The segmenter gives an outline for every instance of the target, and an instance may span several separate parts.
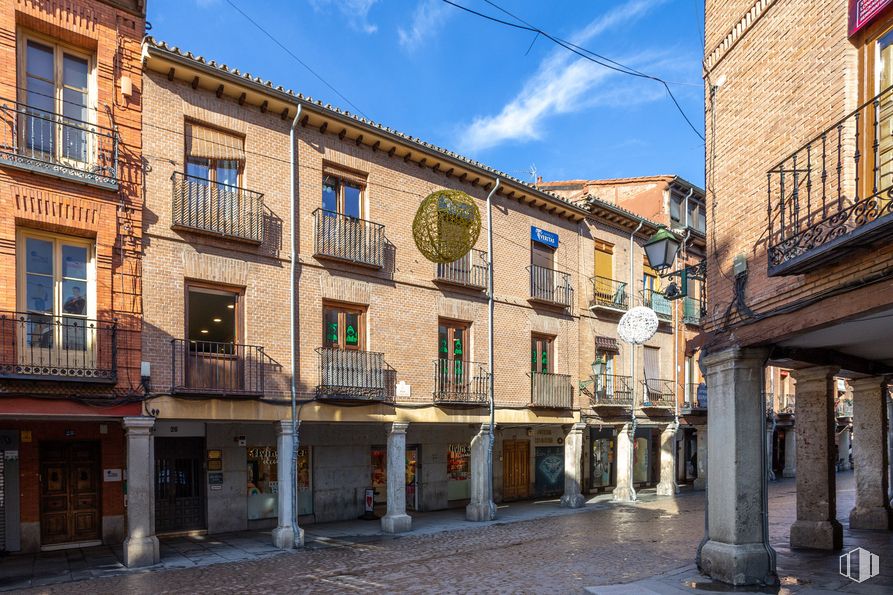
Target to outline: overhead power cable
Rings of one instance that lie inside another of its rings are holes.
[[[443,2],[461,10],[479,17],[508,27],[535,33],[544,37],[582,58],[619,73],[654,81],[662,85],[665,89],[677,110],[694,133],[704,142],[705,137],[694,125],[684,111],[670,88],[670,82],[656,76],[645,73],[570,42],[557,37],[523,20],[489,0],[483,0],[493,7],[518,21],[517,23],[494,17],[459,4],[450,0],[442,0]]]

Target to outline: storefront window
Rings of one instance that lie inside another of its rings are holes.
[[[650,481],[649,474],[649,440],[647,437],[639,436],[635,438],[634,447],[634,454],[633,477],[634,483],[647,483]]]
[[[276,518],[278,513],[277,501],[278,487],[277,469],[278,459],[277,448],[269,446],[261,446],[247,448],[248,470],[248,481],[247,485],[248,501],[248,520],[254,520],[272,518]]]
[[[461,500],[470,498],[470,485],[469,481],[470,469],[470,448],[468,444],[450,444],[448,448],[447,468],[448,474],[448,500]]]
[[[594,437],[592,441],[592,485],[595,489],[613,485],[612,476],[612,471],[614,463],[614,442],[613,438],[607,437]]]
[[[375,504],[387,503],[387,447],[371,447],[372,486],[375,491],[374,500]],[[405,467],[406,505],[408,510],[417,510],[418,505],[417,498],[417,480],[418,446],[411,446],[406,449]]]

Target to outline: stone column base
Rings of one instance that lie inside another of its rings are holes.
[[[291,526],[278,526],[272,531],[273,545],[279,549],[292,549],[295,547],[303,547],[304,543],[304,531],[299,527],[297,530],[297,539],[294,533]]]
[[[735,586],[752,585],[772,585],[777,583],[771,555],[764,545],[760,543],[735,545],[709,540],[704,545],[701,550],[701,571],[712,578]]]
[[[490,521],[496,519],[496,505],[492,502],[483,502],[479,503],[469,503],[466,507],[466,520],[475,522],[486,521]]]
[[[387,533],[399,533],[411,531],[412,518],[406,514],[396,514],[394,515],[386,515],[381,518],[381,526],[383,531]]]
[[[802,548],[828,550],[837,550],[842,548],[842,525],[836,520],[810,521],[796,520],[791,527],[790,542],[792,548]]]
[[[707,479],[698,477],[693,482],[693,490],[706,490],[707,484]]]
[[[673,496],[679,492],[677,484],[674,482],[660,482],[656,487],[656,494],[660,496]]]
[[[637,497],[634,487],[629,486],[617,486],[612,493],[612,500],[618,502],[631,502],[636,501]]]
[[[129,538],[124,541],[123,548],[124,564],[129,568],[151,566],[160,562],[160,556],[159,541],[155,535],[147,537],[141,538]]]
[[[585,506],[585,499],[583,495],[579,494],[573,495],[562,495],[560,501],[560,506],[567,508],[580,508]]]
[[[857,506],[850,512],[850,528],[855,529],[882,530],[887,530],[893,527],[893,513],[890,509],[885,507],[867,508],[860,508]]]

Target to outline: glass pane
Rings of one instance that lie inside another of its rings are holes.
[[[68,54],[64,54],[63,59],[63,85],[75,88],[86,92],[88,84],[88,60]]]
[[[337,212],[337,181],[330,177],[326,177],[323,181],[322,200],[322,208],[327,211]]]
[[[27,345],[30,347],[35,347],[50,348],[54,346],[53,319],[49,316],[32,316],[28,316],[27,335]]]
[[[231,345],[236,341],[236,312],[237,298],[236,294],[220,293],[190,289],[188,297],[188,332],[191,348],[212,353],[224,353],[233,351]]]
[[[463,359],[464,349],[464,329],[460,328],[455,328],[453,331],[453,353],[454,359],[460,360]]]
[[[53,252],[53,245],[52,241],[33,238],[26,238],[26,272],[53,275],[53,262],[52,258]]]
[[[673,196],[670,202],[670,216],[672,221],[678,222],[680,221],[681,203],[682,200],[681,197]]]
[[[324,312],[324,341],[325,347],[332,348],[338,348],[338,314],[337,310],[331,309],[326,309]]]
[[[348,346],[353,346],[355,347],[359,345],[359,314],[355,313],[346,313],[345,316],[346,320],[345,335],[345,344]]]
[[[82,246],[62,245],[62,276],[66,278],[75,279],[86,280],[87,276],[87,248]]]
[[[344,194],[344,205],[343,214],[350,217],[357,218],[361,218],[361,192],[360,188],[352,185],[344,184],[343,188]]]
[[[50,81],[54,81],[54,57],[53,48],[33,41],[28,41],[26,53],[27,71],[28,74],[40,77]]]
[[[27,102],[29,107],[35,110],[48,113],[54,112],[54,88],[52,83],[28,75],[26,82],[28,93]]]
[[[440,358],[446,359],[448,356],[448,340],[447,329],[444,325],[439,325],[438,330],[438,354]]]
[[[88,324],[84,319],[69,317],[63,318],[61,328],[63,349],[70,350],[86,350],[87,342],[87,328]]]
[[[190,182],[197,183],[206,182],[209,178],[209,164],[208,160],[191,158],[187,161],[186,168],[186,174],[195,178]]]
[[[87,311],[86,281],[64,280],[62,284],[63,293],[62,310],[64,313],[71,314],[86,315]]]
[[[224,184],[230,186],[238,186],[238,180],[239,162],[234,160],[217,161],[216,172],[216,181],[220,184]]]
[[[25,309],[31,312],[53,313],[53,282],[51,277],[29,274],[26,277],[26,300]]]

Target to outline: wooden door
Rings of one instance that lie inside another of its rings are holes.
[[[101,494],[99,444],[92,442],[79,443],[41,443],[40,448],[40,513],[41,543],[45,545],[96,540],[101,538]]]
[[[528,440],[505,440],[503,444],[503,500],[515,500],[529,497],[530,446]]]
[[[191,438],[155,438],[155,530],[160,533],[166,532],[198,530],[206,528],[205,500],[204,445],[204,438],[195,437]]]

